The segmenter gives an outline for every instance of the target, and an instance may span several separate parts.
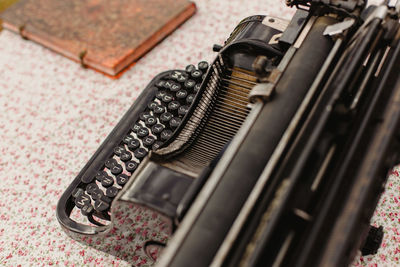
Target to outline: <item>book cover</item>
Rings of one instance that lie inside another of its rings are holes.
[[[195,4],[185,0],[56,0],[21,0],[3,12],[0,17],[3,21],[3,27],[16,32],[25,38],[37,42],[82,64],[110,75],[114,76],[142,56],[186,20],[192,16],[196,9]]]

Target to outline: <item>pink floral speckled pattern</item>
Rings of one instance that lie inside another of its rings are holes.
[[[82,69],[79,65],[32,42],[22,40],[18,35],[5,31],[0,33],[0,234],[0,266],[130,266],[127,262],[73,240],[64,233],[55,217],[55,207],[60,196],[142,90],[156,74],[167,69],[182,68],[189,64],[203,60],[212,61],[214,54],[211,49],[213,43],[222,43],[240,20],[250,15],[263,14],[289,18],[295,10],[287,8],[281,0],[257,0],[244,2],[239,0],[222,1],[195,1],[199,12],[191,19],[144,57],[118,80],[112,80],[92,70]],[[353,263],[357,266],[399,266],[400,238],[400,194],[399,169],[395,168],[390,178],[383,196],[372,220],[375,225],[384,225],[385,233],[383,246],[375,256],[362,257]]]

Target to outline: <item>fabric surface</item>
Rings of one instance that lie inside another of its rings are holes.
[[[152,50],[118,80],[113,80],[92,70],[82,69],[80,65],[32,42],[23,40],[16,34],[6,31],[0,32],[0,238],[0,266],[45,266],[49,265],[70,266],[130,266],[125,262],[74,241],[63,232],[56,219],[55,210],[60,196],[153,76],[162,71],[175,68],[183,68],[188,64],[203,60],[212,61],[214,54],[211,49],[214,43],[222,44],[239,21],[248,15],[267,14],[289,19],[294,10],[286,7],[282,1],[272,0],[256,1],[222,0],[218,1],[196,1],[198,13],[164,41]],[[377,255],[356,259],[354,265],[383,266],[399,266],[400,238],[400,202],[399,168],[395,168],[390,177],[383,196],[372,220],[373,225],[384,225],[385,233],[383,244]]]

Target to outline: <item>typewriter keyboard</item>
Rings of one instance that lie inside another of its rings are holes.
[[[112,201],[127,182],[150,150],[156,150],[166,141],[171,137],[175,129],[179,127],[185,114],[189,111],[209,67],[208,62],[202,61],[196,66],[192,65],[188,65],[184,71],[176,70],[168,72],[155,81],[156,92],[155,96],[144,108],[143,112],[140,113],[138,120],[131,123],[131,131],[123,137],[119,144],[113,148],[112,155],[107,159],[99,170],[92,176],[82,176],[80,185],[72,192],[72,197],[76,207],[80,209],[81,213],[88,218],[90,222],[96,225],[104,225],[93,218],[96,217],[105,220],[110,220],[110,216],[109,211]]]

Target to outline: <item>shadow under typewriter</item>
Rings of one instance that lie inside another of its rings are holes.
[[[230,37],[231,44],[224,47],[210,67],[206,62],[200,62],[197,68],[191,64],[184,70],[174,70],[161,73],[153,79],[63,195],[60,200],[57,209],[57,217],[63,227],[70,236],[139,266],[156,260],[161,250],[166,244],[208,177],[223,152],[245,121],[253,105],[249,101],[249,94],[257,79],[251,65],[260,52],[271,57],[283,54],[271,47],[231,40],[238,36],[237,32]],[[278,32],[261,25],[262,30],[267,31],[264,37],[267,41]],[[258,24],[263,17],[258,15]],[[248,53],[241,53],[244,48]],[[81,212],[75,212],[79,208]]]

